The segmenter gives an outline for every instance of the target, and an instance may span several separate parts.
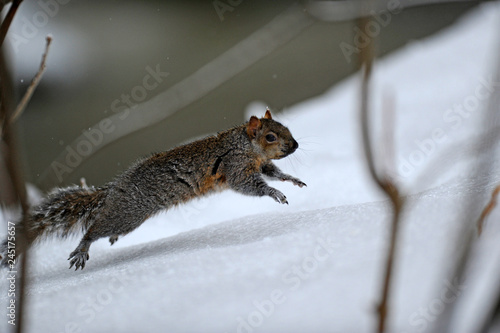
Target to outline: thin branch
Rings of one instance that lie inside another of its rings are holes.
[[[388,129],[382,132],[381,142],[383,150],[381,155],[384,162],[383,166],[387,175],[392,175],[396,174],[395,167],[396,167],[395,156],[395,147],[394,143],[395,131],[395,104],[393,95],[386,92],[383,99],[382,115],[381,119],[382,121],[382,128]]]
[[[362,67],[361,97],[361,102],[360,109],[362,141],[363,146],[366,159],[371,177],[373,178],[379,187],[382,187],[377,174],[373,157],[373,153],[371,147],[368,120],[369,89],[369,83],[372,71],[373,57],[373,50],[370,44],[365,47],[361,48],[360,57],[360,67]],[[363,17],[357,20],[358,28],[362,29],[368,22],[366,18]]]
[[[14,195],[19,201],[22,211],[21,230],[27,231],[26,224],[29,208],[27,197],[26,189],[21,170],[22,170],[18,151],[16,137],[13,132],[12,127],[7,121],[3,138],[6,147],[5,152],[5,159],[7,170],[12,182]],[[16,288],[16,305],[17,323],[15,327],[17,333],[22,333],[26,313],[24,310],[26,297],[25,292],[27,271],[28,253],[27,249],[30,236],[25,232],[16,233],[16,251],[24,253],[20,258],[20,269],[16,276],[19,280],[18,288]],[[9,119],[9,112],[12,108],[12,91],[3,53],[0,52],[0,96],[1,100],[0,107],[0,116],[4,119]]]
[[[474,196],[470,195],[464,199],[461,209],[462,220],[456,221],[462,230],[455,241],[453,252],[456,256],[451,258],[452,264],[450,276],[459,281],[465,281],[470,265],[477,259],[472,250],[477,243],[476,228],[475,221],[476,208],[480,205],[479,201],[481,196],[476,195]],[[470,165],[468,173],[472,179],[481,175],[489,175],[493,174],[494,170],[495,161],[498,156],[495,148],[496,144],[491,135],[498,126],[499,120],[500,90],[496,89],[489,97],[487,106],[482,119],[482,131],[486,133],[484,142],[480,141],[484,136],[479,137],[475,146],[480,150],[477,154],[477,162]],[[435,332],[452,332],[452,321],[459,316],[459,301],[451,303],[447,306],[437,319],[435,323]],[[484,328],[489,327],[495,323],[489,321],[494,319],[494,315],[490,315],[496,310],[495,309],[484,309],[483,314],[487,313],[480,326]],[[500,79],[500,63],[496,62],[493,69],[494,73],[493,80],[497,83]],[[493,287],[492,290],[500,291],[500,283],[492,283]],[[478,185],[478,189],[486,190],[487,182]],[[497,49],[495,54],[497,59],[500,52],[500,43],[497,43]],[[500,297],[498,294],[493,294],[493,302],[497,302]],[[473,330],[479,333],[479,330],[475,329]]]
[[[391,223],[390,242],[387,255],[382,290],[379,303],[377,308],[379,317],[378,328],[377,332],[381,333],[385,331],[389,306],[388,306],[393,272],[394,263],[396,255],[399,225],[402,210],[404,203],[404,198],[400,195],[396,186],[389,182],[384,184],[383,189],[389,197],[391,201],[393,210],[393,215]]]
[[[381,333],[385,331],[389,309],[388,303],[389,297],[394,263],[394,259],[396,255],[399,223],[402,210],[404,203],[404,198],[400,195],[400,191],[387,174],[380,176],[377,171],[371,144],[371,138],[369,128],[368,110],[369,98],[369,83],[372,71],[373,55],[373,50],[371,43],[365,47],[361,48],[360,59],[363,75],[361,89],[361,97],[360,116],[363,147],[366,160],[371,177],[378,186],[387,196],[391,201],[393,213],[391,228],[389,249],[387,255],[382,289],[379,303],[377,308],[378,316],[378,323],[377,332]],[[393,135],[385,135],[386,152],[389,152],[388,156],[393,156]],[[360,18],[358,21],[358,28],[363,29],[368,22],[368,18]],[[393,110],[384,110],[384,112],[391,112],[387,117],[393,116]],[[391,126],[394,121],[390,121]],[[395,130],[391,128],[387,130]]]
[[[46,68],[46,60],[50,45],[52,41],[52,38],[49,34],[46,38],[46,46],[45,51],[42,56],[41,64],[37,73],[32,80],[28,88],[20,102],[16,108],[10,119],[11,122],[15,121],[25,109],[35,90],[39,83],[44,72]]]
[[[7,170],[12,182],[13,191],[14,196],[18,198],[22,210],[21,229],[25,231],[16,235],[16,251],[18,246],[20,251],[24,253],[20,259],[20,275],[18,275],[19,283],[16,292],[17,316],[17,325],[14,327],[17,333],[23,332],[26,311],[25,313],[26,298],[25,291],[27,282],[28,250],[27,250],[30,238],[29,229],[27,226],[27,220],[29,212],[29,208],[25,183],[23,178],[16,137],[10,125],[10,112],[13,106],[12,99],[13,91],[10,76],[8,72],[3,50],[0,50],[0,119],[4,119],[4,135],[1,136],[6,146],[5,153],[5,159]],[[5,18],[2,22],[0,28],[0,48],[2,46],[13,19],[22,0],[14,0]],[[42,60],[43,64],[46,61]]]
[[[17,106],[15,110],[9,118],[3,118],[9,120],[5,120],[3,125],[0,131],[0,137],[1,137],[7,123],[13,123],[22,113],[25,109],[39,83],[46,68],[46,60],[50,45],[52,41],[52,37],[50,35],[46,37],[46,43],[45,52],[43,53],[41,63],[38,71],[35,76],[34,76],[23,97]]]
[[[493,303],[492,309],[491,313],[487,315],[487,317],[479,327],[477,331],[477,332],[484,333],[492,332],[491,328],[497,323],[499,322],[500,316],[500,290],[498,287],[495,293],[496,295],[495,301]]]
[[[7,33],[10,27],[12,21],[20,5],[23,0],[14,0],[7,14],[0,27],[0,46],[2,46],[5,39]]]
[[[483,158],[483,155],[491,154],[493,150],[499,144],[500,138],[500,126],[495,126],[478,135],[470,136],[465,139],[451,143],[444,148],[437,157],[431,160],[419,173],[414,181],[410,185],[413,190],[419,190],[427,187],[433,184],[439,174],[443,174],[457,163],[465,160],[469,161],[474,158]]]
[[[481,235],[483,227],[484,221],[486,218],[496,206],[497,204],[497,199],[498,195],[500,192],[500,185],[498,185],[493,191],[489,202],[484,209],[481,214],[480,217],[477,222],[477,227],[478,235]]]
[[[107,118],[116,125],[116,129],[111,133],[105,135],[100,144],[93,147],[94,153],[125,136],[153,125],[171,116],[188,105],[190,105],[251,66],[297,36],[317,21],[303,10],[303,6],[298,3],[294,3],[268,23],[244,39],[210,62],[201,67],[192,74],[164,91],[160,92],[150,99],[141,103],[134,105],[134,109],[126,109]],[[62,182],[54,174],[53,170],[50,166],[37,179],[39,184],[50,184]],[[53,161],[65,164],[66,152],[62,151]],[[82,139],[86,140],[85,133],[78,137],[70,144],[71,148],[78,144]],[[99,123],[97,123],[89,128],[98,128]],[[168,73],[158,72],[166,77]],[[90,157],[92,155],[86,155],[82,160]],[[159,70],[160,63],[155,67]]]

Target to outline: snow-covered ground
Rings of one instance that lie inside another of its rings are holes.
[[[390,206],[368,177],[361,150],[358,120],[359,76],[353,76],[323,95],[285,110],[276,119],[288,126],[300,144],[300,151],[278,163],[283,170],[302,179],[309,187],[300,189],[289,184],[272,183],[287,195],[290,205],[279,205],[269,198],[252,198],[229,192],[213,195],[156,216],[110,248],[107,240],[98,241],[91,246],[90,260],[83,271],[68,270],[67,257],[79,240],[49,241],[38,246],[31,257],[31,280],[29,285],[28,332],[373,332],[375,325],[375,309],[380,291],[383,264],[388,242]],[[452,332],[470,333],[483,315],[500,272],[499,209],[494,210],[474,251],[477,257],[466,281],[460,281],[448,276],[457,236],[464,226],[461,218],[468,213],[475,218],[487,201],[491,189],[500,182],[498,148],[491,173],[471,175],[478,158],[462,152],[481,132],[487,98],[500,84],[492,81],[498,59],[500,3],[487,3],[470,13],[453,26],[423,41],[414,42],[376,63],[373,81],[373,107],[379,116],[384,94],[394,96],[396,116],[396,167],[392,173],[410,194],[401,229],[400,251],[397,259],[389,326],[391,332],[423,332],[429,329],[440,313],[457,301],[460,305]],[[6,274],[2,271],[0,287],[1,308],[6,311],[7,293]],[[249,106],[249,114],[262,115],[265,105],[256,103]],[[9,327],[6,316],[2,315],[0,331],[5,333]],[[479,205],[464,205],[471,197],[478,198]],[[373,123],[381,124],[378,115]],[[378,133],[376,143],[382,142]]]

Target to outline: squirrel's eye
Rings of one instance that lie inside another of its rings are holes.
[[[274,134],[267,134],[265,137],[267,141],[268,142],[272,142],[276,141],[277,138],[276,137]]]

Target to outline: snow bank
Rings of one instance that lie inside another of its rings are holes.
[[[362,159],[357,118],[359,78],[354,75],[319,97],[292,107],[277,118],[289,127],[301,146],[301,150],[279,164],[281,168],[306,182],[309,187],[300,189],[288,184],[272,183],[287,195],[290,205],[282,207],[269,198],[251,198],[228,192],[210,196],[154,217],[110,248],[106,239],[93,244],[86,270],[76,272],[68,270],[67,257],[79,240],[49,241],[33,250],[29,310],[29,332],[140,332],[153,331],[188,332],[372,332],[375,324],[374,311],[380,288],[381,264],[386,252],[390,209],[382,194],[370,182]],[[380,115],[383,95],[388,91],[395,97],[397,167],[393,175],[412,192],[402,228],[400,255],[397,260],[390,326],[394,332],[423,332],[431,326],[439,313],[456,300],[466,300],[453,332],[469,332],[487,304],[487,297],[498,276],[500,226],[494,222],[500,217],[497,209],[489,221],[476,250],[478,258],[468,281],[446,280],[445,274],[449,268],[452,245],[462,227],[458,222],[463,215],[463,199],[472,192],[484,205],[488,194],[483,191],[500,182],[499,161],[495,161],[493,173],[472,179],[466,178],[475,159],[465,158],[458,152],[449,164],[443,164],[427,182],[421,181],[422,170],[456,142],[468,142],[477,135],[486,99],[495,87],[491,82],[500,9],[498,2],[480,6],[453,26],[423,41],[415,42],[377,62],[373,82],[375,112]],[[7,302],[7,284],[1,283],[0,296],[4,310]],[[248,112],[261,115],[263,108],[253,103]],[[0,331],[5,332],[9,325],[2,319]],[[470,208],[475,217],[483,206]]]

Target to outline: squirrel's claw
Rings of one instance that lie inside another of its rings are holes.
[[[305,186],[306,188],[307,186],[308,185],[303,182],[299,180],[295,181],[294,180],[293,184],[300,187],[301,188]]]
[[[69,269],[71,269],[74,265],[75,267],[75,272],[79,268],[83,270],[85,266],[86,260],[90,259],[89,258],[89,254],[86,252],[77,252],[75,251],[70,254],[68,260],[71,260]]]
[[[277,202],[283,204],[288,204],[288,202],[286,196],[281,192],[280,191],[273,188],[270,194],[269,195]]]
[[[293,185],[298,186],[301,188],[305,186],[307,187],[307,185],[299,179],[291,176],[290,176],[287,175],[280,180],[285,181],[289,181],[293,183]]]

